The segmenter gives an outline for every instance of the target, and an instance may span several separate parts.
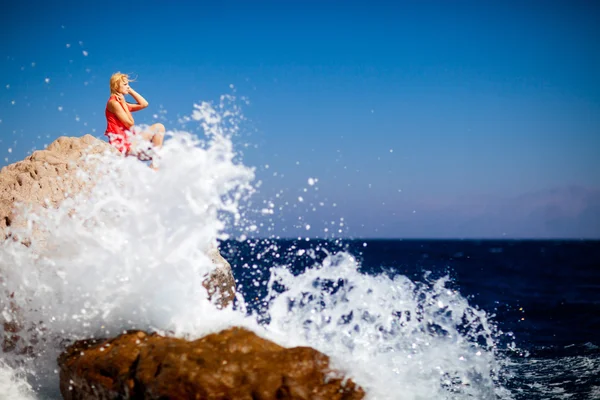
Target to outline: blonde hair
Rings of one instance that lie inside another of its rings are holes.
[[[135,80],[131,79],[130,79],[129,75],[120,72],[116,72],[111,76],[110,81],[110,88],[111,94],[115,94],[118,92],[119,84],[122,82],[131,82]]]

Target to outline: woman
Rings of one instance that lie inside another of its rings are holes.
[[[130,80],[127,74],[117,72],[110,77],[110,87],[111,95],[107,103],[105,113],[107,121],[107,128],[105,134],[109,139],[109,143],[115,147],[118,151],[127,156],[131,155],[137,157],[141,160],[147,160],[152,158],[143,150],[139,150],[138,146],[132,146],[139,138],[152,143],[153,147],[160,148],[163,144],[165,129],[164,125],[160,123],[153,124],[148,130],[137,133],[133,130],[134,120],[132,113],[143,109],[148,106],[148,102],[129,85]],[[124,96],[127,94],[131,95],[138,104],[127,103]]]

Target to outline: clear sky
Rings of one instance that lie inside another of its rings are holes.
[[[21,159],[33,149],[39,149],[61,135],[75,136],[90,133],[103,139],[109,75],[119,70],[139,77],[133,85],[151,104],[135,120],[147,123],[160,119],[169,129],[180,128],[178,118],[192,113],[193,102],[217,100],[220,95],[231,93],[230,84],[251,103],[242,107],[247,120],[235,141],[245,165],[256,167],[258,180],[263,182],[255,201],[257,208],[264,199],[276,200],[285,209],[273,217],[275,234],[286,236],[323,236],[323,227],[344,218],[341,236],[363,237],[600,237],[600,3],[596,1],[290,1],[130,1],[116,3],[73,1],[22,1],[4,5],[0,18],[0,167]],[[313,187],[306,183],[310,177],[319,179]]]

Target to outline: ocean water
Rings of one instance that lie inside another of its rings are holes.
[[[471,306],[484,311],[489,324],[493,325],[496,354],[500,364],[496,383],[511,393],[497,396],[518,399],[600,399],[600,241],[474,240],[339,240],[258,240],[249,242],[227,241],[221,245],[223,254],[230,260],[241,291],[252,309],[268,315],[269,305],[264,301],[267,289],[253,285],[256,275],[268,280],[270,264],[286,264],[293,274],[301,274],[306,270],[323,263],[328,254],[343,251],[355,258],[359,272],[372,276],[405,277],[426,287],[425,292],[434,290],[440,279],[446,279],[445,286],[467,300]],[[435,334],[446,335],[438,329]],[[400,395],[388,398],[406,398]]]
[[[171,131],[165,146],[158,154],[160,171],[156,173],[140,162],[107,154],[93,157],[95,187],[85,195],[70,197],[58,210],[22,210],[28,225],[13,229],[12,235],[34,238],[28,248],[10,239],[0,244],[0,306],[4,321],[16,320],[22,327],[16,348],[0,357],[0,399],[59,399],[56,357],[74,339],[114,336],[126,329],[142,329],[193,339],[232,326],[242,326],[285,346],[309,345],[329,355],[333,366],[365,388],[368,399],[591,399],[600,398],[598,335],[599,320],[600,254],[598,242],[385,241],[334,239],[326,241],[306,239],[295,240],[247,239],[257,230],[249,200],[255,191],[254,170],[241,162],[232,145],[242,117],[234,102],[225,96],[217,104],[196,104],[188,122],[199,124],[205,134],[201,137],[182,131]],[[202,281],[214,267],[205,252],[217,244],[232,266],[238,293],[235,304],[221,311],[206,299]]]

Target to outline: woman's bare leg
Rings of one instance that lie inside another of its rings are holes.
[[[157,123],[150,126],[148,130],[141,132],[141,135],[143,139],[152,143],[153,147],[157,148],[161,148],[163,144],[165,131],[165,126],[161,123]],[[156,170],[153,160],[150,167]]]
[[[164,140],[165,128],[162,123],[157,123],[150,126],[148,130],[141,132],[141,135],[143,139],[151,142],[154,147],[161,148]]]

